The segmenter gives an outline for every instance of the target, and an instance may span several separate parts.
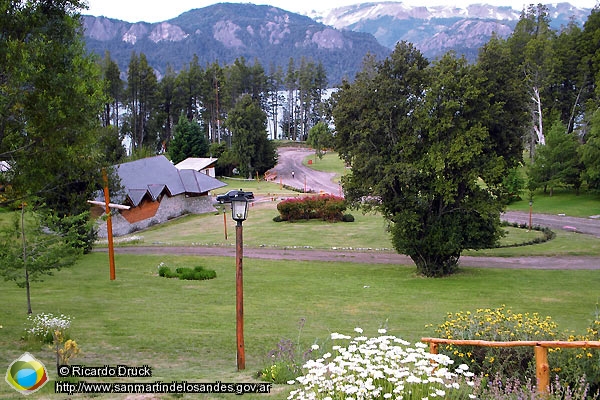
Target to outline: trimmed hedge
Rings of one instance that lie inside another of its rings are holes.
[[[554,239],[556,235],[550,228],[546,227],[536,226],[535,225],[531,227],[531,230],[539,231],[543,233],[543,237],[538,237],[526,242],[519,243],[515,244],[505,245],[497,245],[494,247],[498,248],[517,247],[530,245],[543,243],[548,241]],[[506,221],[502,221],[501,226],[510,226],[515,228],[524,229],[529,229],[528,224],[515,222],[511,223]]]
[[[346,207],[346,201],[341,197],[330,195],[322,195],[318,196],[303,197],[284,200],[277,205],[281,220],[293,222],[299,220],[320,219],[331,222],[342,221]]]

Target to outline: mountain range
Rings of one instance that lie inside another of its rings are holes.
[[[482,4],[473,4],[464,8],[447,6],[425,6],[413,7],[397,2],[377,2],[337,8],[321,14],[314,13],[312,16],[315,20],[339,29],[370,33],[383,45],[392,49],[398,41],[403,40],[413,43],[426,57],[433,59],[452,49],[472,60],[476,58],[478,49],[490,39],[493,33],[506,39],[513,31],[523,10],[516,10],[508,6],[501,7]],[[547,4],[552,28],[558,30],[568,25],[572,19],[581,26],[591,13],[591,9],[579,8],[567,3]]]
[[[345,78],[352,79],[360,69],[365,55],[370,53],[381,59],[387,56],[398,41],[405,40],[413,43],[431,60],[451,49],[473,61],[476,56],[478,48],[489,40],[493,32],[502,37],[510,36],[522,11],[504,7],[476,4],[464,8],[452,7],[411,7],[399,2],[379,2],[336,8],[320,14],[301,15],[270,6],[248,4],[222,3],[188,11],[173,19],[156,23],[139,22],[135,23],[87,15],[83,15],[84,37],[88,50],[103,57],[107,50],[122,70],[126,71],[132,52],[143,53],[160,78],[169,64],[177,71],[187,65],[196,54],[201,66],[213,63],[230,64],[242,56],[251,64],[257,59],[268,73],[271,65],[281,66],[285,71],[292,57],[298,67],[302,58],[323,63],[330,84],[335,85]],[[567,3],[548,5],[552,28],[559,29],[571,20],[582,25],[592,10],[579,8]]]

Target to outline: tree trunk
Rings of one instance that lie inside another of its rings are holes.
[[[538,88],[534,86],[533,91],[534,95],[532,98],[536,107],[536,109],[534,113],[537,117],[537,121],[534,121],[534,130],[537,136],[538,143],[545,146],[545,138],[543,130],[543,124],[541,100],[540,92]]]
[[[410,256],[414,263],[416,264],[418,273],[427,277],[441,277],[453,274],[457,271],[460,254],[450,255],[437,255],[422,253],[423,254],[413,255]]]

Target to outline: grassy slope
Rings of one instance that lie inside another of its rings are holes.
[[[305,347],[327,338],[332,331],[350,333],[355,326],[363,327],[368,334],[375,334],[379,326],[387,326],[390,333],[412,341],[433,333],[424,325],[442,323],[446,313],[483,307],[497,307],[504,304],[515,312],[536,312],[553,317],[563,328],[581,332],[592,318],[600,279],[596,271],[543,271],[479,269],[467,268],[457,275],[442,279],[426,279],[416,276],[413,268],[394,265],[362,265],[342,263],[244,260],[245,323],[247,368],[243,373],[235,371],[235,276],[233,259],[166,256],[138,256],[116,255],[117,281],[109,281],[107,255],[96,253],[84,257],[77,265],[32,286],[33,312],[64,313],[73,316],[72,335],[84,351],[75,362],[93,366],[125,364],[136,366],[147,364],[154,369],[152,380],[186,380],[190,382],[250,381],[265,362],[265,354],[283,338],[297,339],[299,319],[307,319],[299,339]],[[47,348],[25,348],[20,341],[26,318],[25,292],[10,282],[0,282],[0,292],[5,303],[12,306],[0,309],[0,363],[6,366],[26,350],[40,358],[50,369],[51,377],[57,376],[52,369],[52,355]],[[162,261],[173,267],[202,265],[217,270],[217,279],[198,282],[169,280],[156,276],[157,266]],[[0,387],[0,398],[21,398],[3,383]],[[278,386],[271,398],[284,398],[287,388]],[[265,396],[244,396],[251,399]],[[44,391],[51,392],[49,384]],[[100,398],[125,398],[109,396]]]

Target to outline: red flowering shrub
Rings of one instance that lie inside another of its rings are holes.
[[[346,210],[346,205],[345,200],[341,197],[330,195],[322,195],[318,196],[314,196],[299,198],[288,199],[281,202],[276,206],[280,214],[281,220],[288,221],[295,221],[303,219],[309,219],[316,218],[332,222],[342,220],[344,211]]]

